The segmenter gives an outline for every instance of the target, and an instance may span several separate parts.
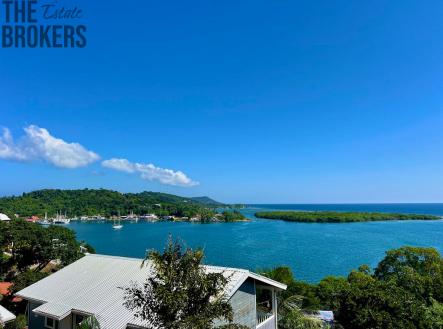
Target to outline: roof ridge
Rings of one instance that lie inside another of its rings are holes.
[[[88,254],[84,256],[86,257],[90,257],[105,258],[118,259],[134,261],[139,261],[141,262],[145,260],[143,258],[139,258],[122,256],[113,255],[99,254]]]
[[[122,256],[113,255],[101,254],[88,254],[84,256],[87,257],[94,257],[103,258],[118,259],[134,261],[139,261],[141,262],[145,260],[142,258],[138,258]],[[247,269],[231,267],[220,266],[207,264],[203,264],[201,265],[207,268],[208,268],[224,270],[228,270],[246,273],[250,273],[252,271],[247,270]]]
[[[203,264],[204,267],[208,268],[224,270],[228,270],[240,272],[245,273],[250,273],[250,271],[245,269],[240,268],[228,267],[213,265],[207,265]]]
[[[261,280],[265,282],[271,283],[283,289],[286,289],[286,285],[265,276],[261,274],[245,269],[239,268],[227,267],[212,265],[208,265],[202,264],[203,268],[209,269],[225,271],[231,271],[240,273],[245,274],[250,277]],[[89,254],[84,257],[93,257],[102,258],[117,259],[131,261],[143,262],[144,260],[140,258],[134,258],[122,256],[109,255],[99,254]]]

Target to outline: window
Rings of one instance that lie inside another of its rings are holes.
[[[58,321],[54,319],[47,317],[45,319],[45,327],[51,329],[58,329]]]
[[[73,328],[75,329],[79,328],[81,323],[86,318],[83,315],[79,314],[73,314],[73,319],[74,323],[73,324]]]
[[[256,289],[256,297],[257,309],[263,312],[268,313],[272,313],[273,309],[272,308],[272,291],[268,289],[257,286]]]
[[[271,317],[275,313],[273,309],[273,291],[268,287],[256,286],[256,301],[257,321],[257,325],[265,321]]]

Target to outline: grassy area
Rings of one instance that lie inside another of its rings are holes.
[[[273,219],[297,222],[320,223],[340,223],[355,222],[378,221],[401,220],[434,220],[441,219],[441,217],[433,215],[413,214],[384,213],[364,212],[343,212],[321,211],[269,211],[265,212],[258,212],[254,215],[259,218]]]

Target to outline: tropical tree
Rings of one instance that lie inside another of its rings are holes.
[[[279,328],[286,329],[322,329],[323,325],[322,321],[313,317],[306,313],[301,309],[301,305],[303,300],[303,296],[294,295],[279,301],[280,308],[279,309]]]
[[[398,249],[388,251],[385,258],[379,264],[375,271],[375,277],[380,280],[399,286],[412,293],[419,298],[424,298],[428,303],[431,297],[440,302],[443,302],[443,260],[437,250],[430,248],[408,247],[403,247]]]
[[[282,292],[278,295],[278,301],[279,309],[278,313],[279,317],[279,328],[288,329],[322,329],[322,321],[309,315],[309,310],[305,309],[306,301],[314,290],[312,289],[310,285],[296,281],[290,268],[285,266],[281,266],[276,268],[258,271],[262,274],[272,279],[286,284],[288,287],[286,291]],[[312,306],[310,301],[308,301],[308,306]]]
[[[97,319],[93,316],[89,316],[82,321],[78,327],[78,329],[100,329],[100,325]]]
[[[146,267],[151,274],[147,280],[141,285],[137,283],[132,283],[128,286],[123,288],[125,301],[124,305],[138,317],[147,322],[148,328],[186,329],[190,328],[199,329],[213,328],[215,322],[220,320],[231,323],[223,328],[242,328],[232,324],[233,316],[233,310],[224,292],[225,287],[229,279],[221,273],[206,273],[202,265],[204,255],[201,249],[193,250],[189,248],[185,248],[177,241],[173,241],[170,236],[163,253],[153,250],[148,253],[142,265]]]

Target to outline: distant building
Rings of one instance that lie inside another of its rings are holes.
[[[13,283],[9,282],[0,282],[0,294],[2,298],[0,298],[1,299],[10,296],[10,288],[12,287]],[[19,297],[15,296],[14,298],[13,296],[12,302],[20,302],[23,300]]]
[[[75,329],[79,323],[89,316],[94,316],[98,321],[102,329],[114,329],[147,328],[146,323],[123,306],[123,290],[118,287],[128,286],[131,281],[142,283],[152,274],[153,268],[149,266],[141,268],[142,259],[138,259],[90,254],[55,273],[20,291],[16,295],[28,301],[28,317],[29,329]],[[255,329],[277,329],[277,292],[286,289],[285,285],[247,270],[210,266],[203,266],[207,273],[222,273],[229,280],[224,292],[232,306],[234,313],[234,322]]]
[[[35,223],[39,221],[39,217],[37,216],[31,216],[27,218],[26,221],[29,222]]]
[[[6,214],[0,213],[0,221],[10,221],[10,219]]]

